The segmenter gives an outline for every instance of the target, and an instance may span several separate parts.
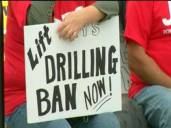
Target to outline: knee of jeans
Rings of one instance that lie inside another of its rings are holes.
[[[161,114],[160,117],[160,126],[163,128],[170,128],[171,126],[171,120],[170,122],[171,116],[171,92],[166,92],[165,94],[159,97],[159,100],[158,105],[157,103],[154,109],[157,109],[158,108],[160,112],[156,112],[159,114]],[[170,127],[166,127],[166,125],[167,125],[170,124]]]
[[[171,126],[171,120],[170,122],[171,116],[171,107],[170,106],[166,106],[164,107],[163,108],[163,112],[160,118],[160,127],[163,128],[170,128]]]
[[[170,109],[171,105],[171,91],[169,92],[164,92],[166,93],[157,97],[160,99],[160,103],[162,106],[167,108],[168,106]]]
[[[113,124],[113,127],[115,128],[119,128],[120,127],[120,123],[117,117],[114,113],[104,113],[99,115],[99,120],[102,120],[100,121],[104,120],[106,122]]]

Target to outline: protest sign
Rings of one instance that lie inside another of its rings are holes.
[[[121,110],[121,84],[120,61],[119,26],[118,16],[116,16],[107,21],[96,24],[92,24],[84,27],[80,32],[78,38],[71,42],[59,38],[56,30],[59,23],[42,24],[38,25],[26,26],[24,27],[25,47],[25,56],[26,78],[27,106],[27,115],[28,123],[32,123],[67,118],[98,114],[106,112],[112,112]]]

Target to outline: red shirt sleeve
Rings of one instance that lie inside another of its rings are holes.
[[[31,3],[30,1],[9,1],[9,4],[8,5],[10,9],[8,10],[10,10],[12,15],[13,15],[14,18],[15,16],[17,23],[18,21],[19,26],[22,27],[26,24],[26,15],[27,17],[26,13],[27,15],[27,10],[29,6]]]
[[[90,1],[85,1],[85,6],[88,6],[93,4],[97,1],[93,0],[88,0]]]
[[[143,47],[145,50],[147,45],[147,44],[150,37],[151,28],[152,24],[153,12],[153,1],[127,1],[126,6],[126,23],[124,35],[126,39],[127,40],[131,40]]]

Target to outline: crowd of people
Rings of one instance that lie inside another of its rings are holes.
[[[120,128],[119,121],[115,113],[105,113],[91,116],[68,119],[64,119],[51,121],[41,123],[27,124],[26,107],[25,73],[24,62],[24,25],[29,25],[54,22],[55,18],[62,21],[56,29],[60,38],[68,39],[71,41],[78,37],[78,33],[85,25],[97,22],[103,22],[113,16],[119,15],[119,1],[40,1],[9,1],[8,6],[8,13],[6,37],[4,45],[5,58],[4,69],[4,82],[5,86],[4,90],[5,98],[5,122],[9,128],[42,128],[40,127],[49,128]],[[136,102],[137,104],[142,106],[144,115],[149,124],[153,128],[170,128],[171,124],[170,120],[171,116],[171,61],[169,58],[171,55],[170,51],[171,47],[171,1],[126,1],[125,27],[124,32],[124,37],[126,41],[128,50],[128,62],[131,73],[130,74],[131,84],[128,95],[130,99]]]

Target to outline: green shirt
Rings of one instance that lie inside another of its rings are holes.
[[[115,15],[118,15],[119,13],[119,6],[118,1],[96,1],[95,5],[94,5],[99,11],[103,12],[106,16],[103,20],[109,19],[110,18]]]

